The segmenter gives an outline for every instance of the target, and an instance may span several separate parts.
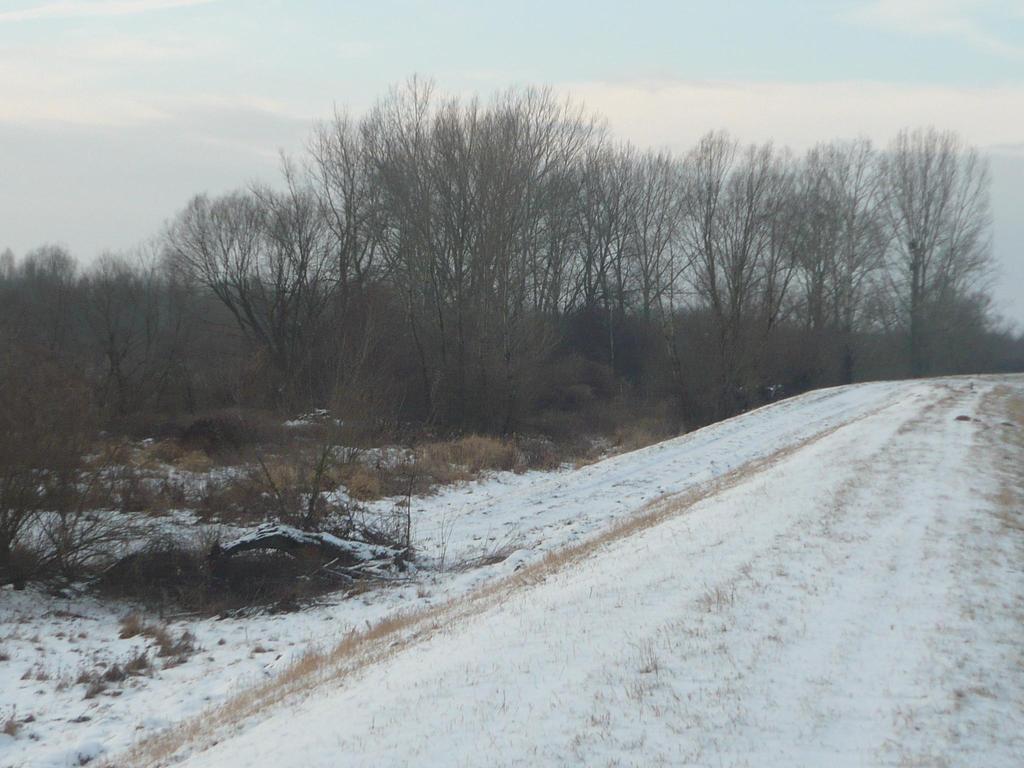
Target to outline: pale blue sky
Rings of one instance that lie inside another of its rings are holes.
[[[892,0],[780,1],[521,2],[261,0],[0,0],[0,243],[21,252],[43,241],[62,241],[85,259],[107,248],[125,248],[157,229],[194,191],[217,191],[272,175],[276,149],[297,150],[314,119],[328,115],[334,103],[362,111],[390,85],[414,73],[433,77],[444,91],[486,93],[513,83],[542,83],[577,96],[608,117],[616,132],[639,143],[683,149],[705,130],[726,127],[745,140],[773,139],[799,150],[818,140],[864,133],[883,145],[900,126],[922,124],[954,128],[991,155],[995,178],[996,252],[1005,265],[998,291],[1006,313],[1024,321],[1024,68],[1024,0]]]

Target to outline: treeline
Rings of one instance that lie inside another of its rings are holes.
[[[799,390],[867,379],[1024,368],[1024,340],[998,327],[985,288],[991,273],[987,167],[977,152],[952,134],[930,129],[902,132],[882,151],[865,140],[827,142],[800,156],[768,144],[745,146],[723,133],[709,133],[685,155],[639,150],[613,137],[601,121],[543,89],[512,90],[485,102],[437,97],[429,84],[414,81],[395,89],[358,121],[342,114],[316,127],[303,158],[283,159],[280,182],[192,199],[153,242],[131,254],[108,254],[83,270],[65,250],[47,246],[20,257],[0,256],[0,316],[6,369],[57,366],[81,382],[107,418],[183,413],[240,405],[294,413],[323,405],[349,419],[392,424],[409,422],[462,432],[566,431],[622,413],[656,413],[680,426],[698,425]]]

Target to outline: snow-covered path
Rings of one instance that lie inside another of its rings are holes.
[[[1020,381],[1008,383],[954,381],[880,386],[879,408],[836,417],[833,430],[819,434],[656,524],[608,542],[590,556],[546,573],[539,583],[516,587],[481,611],[443,627],[374,665],[313,688],[287,705],[235,726],[218,744],[187,759],[187,766],[472,766],[483,765],[1016,766],[1024,764],[1024,533],[1019,470],[1021,439],[1004,412],[1010,396],[1024,397]],[[592,488],[566,488],[572,504],[585,505]],[[731,437],[737,448],[754,440],[739,432]],[[629,479],[623,478],[623,497],[629,504]]]

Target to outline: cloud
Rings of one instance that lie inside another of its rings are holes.
[[[40,20],[60,20],[76,18],[123,16],[140,14],[160,10],[209,4],[217,0],[65,0],[60,2],[51,2],[17,10],[0,12],[0,23]]]
[[[847,13],[847,19],[852,22],[891,29],[915,36],[943,37],[961,40],[969,45],[1001,57],[1015,59],[1024,58],[1024,47],[1008,42],[987,28],[979,16],[987,12],[1009,19],[1024,16],[1024,3],[1019,0],[872,0]]]
[[[167,116],[167,102],[182,89],[150,87],[151,78],[196,71],[210,58],[222,55],[225,45],[214,36],[191,36],[164,31],[140,35],[117,34],[80,36],[66,35],[59,40],[0,47],[0,115],[0,122],[57,122],[92,125],[123,125],[161,119]]]
[[[577,82],[560,84],[556,90],[582,99],[587,107],[607,117],[615,133],[643,145],[687,150],[708,130],[726,128],[745,141],[775,141],[799,150],[836,137],[866,136],[884,145],[903,127],[929,125],[959,131],[969,142],[984,147],[1018,144],[1024,139],[1024,86],[962,88],[849,81],[817,83],[779,82],[698,82],[673,80],[625,82]]]
[[[64,45],[59,53],[63,53],[64,58],[78,62],[112,63],[116,64],[149,62],[188,61],[215,53],[211,44],[183,38],[166,38],[113,36],[104,38],[94,38],[77,43]]]
[[[47,122],[86,125],[125,125],[161,119],[167,117],[148,94],[120,89],[109,89],[99,82],[90,68],[84,65],[77,67],[51,67],[44,59],[29,60],[19,57],[5,57],[0,50],[0,91],[5,95],[0,101],[0,124],[7,123],[27,124]]]

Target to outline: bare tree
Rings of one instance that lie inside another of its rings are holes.
[[[649,321],[656,309],[662,309],[666,294],[676,291],[686,265],[680,242],[680,228],[683,211],[683,172],[679,164],[670,154],[662,152],[648,152],[640,160],[636,169],[636,194],[629,227],[630,251],[633,262],[634,282],[638,294],[636,303],[643,318]]]
[[[13,252],[10,248],[6,248],[4,251],[0,252],[0,280],[10,280],[14,278],[16,269],[16,258]]]
[[[148,405],[155,405],[184,365],[192,308],[179,289],[164,271],[158,244],[154,242],[141,247],[129,255],[104,254],[85,277],[83,283],[85,318],[92,341],[105,362],[105,372],[98,384],[98,403],[122,416]]]
[[[321,324],[337,284],[327,225],[314,192],[302,183],[289,163],[285,162],[285,189],[281,191],[261,186],[250,192],[235,192],[212,201],[204,196],[195,197],[170,227],[167,237],[171,258],[181,264],[228,308],[246,337],[265,355],[271,374],[269,399],[278,406],[293,396],[323,329]]]
[[[791,175],[770,145],[742,149],[726,134],[707,134],[687,158],[687,200],[683,228],[684,243],[693,266],[691,274],[697,299],[710,310],[717,326],[718,344],[719,413],[724,416],[742,406],[746,397],[742,394],[755,342],[763,341],[763,335],[771,329],[784,300],[792,268],[788,232],[780,218],[790,200]]]
[[[880,277],[885,264],[888,235],[883,218],[884,186],[878,157],[867,139],[818,145],[807,152],[799,176],[799,259],[804,293],[804,318],[811,332],[820,335],[826,332],[839,343],[839,380],[844,383],[852,382],[854,373],[854,333],[863,326],[865,290]]]
[[[332,121],[316,126],[309,149],[311,161],[310,170],[317,196],[331,234],[331,248],[334,253],[340,300],[344,303],[352,291],[361,289],[379,266],[379,242],[382,237],[380,191],[371,176],[370,160],[364,148],[362,131],[347,115],[336,111]]]
[[[53,245],[45,245],[30,251],[22,260],[18,270],[23,284],[23,292],[29,300],[24,308],[18,322],[26,335],[35,339],[53,354],[70,355],[75,347],[75,315],[78,297],[76,290],[78,267],[76,260],[64,247]]]
[[[884,162],[888,195],[887,211],[893,246],[893,286],[908,318],[911,373],[916,376],[927,374],[930,364],[926,324],[937,319],[943,303],[970,291],[989,266],[989,177],[987,165],[975,149],[966,147],[957,134],[929,129],[900,132],[891,146]]]

